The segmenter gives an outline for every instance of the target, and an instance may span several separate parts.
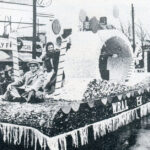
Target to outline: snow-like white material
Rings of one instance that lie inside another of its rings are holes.
[[[58,139],[57,137],[55,138],[50,139],[52,140],[49,139],[47,143],[48,147],[52,150],[59,150],[59,146]]]
[[[65,84],[63,88],[60,93],[60,98],[64,99],[66,98],[70,100],[74,100],[74,99],[78,100],[82,100],[83,96],[83,94],[85,91],[87,87],[88,83],[94,79],[101,79],[101,76],[99,70],[99,58],[101,54],[101,51],[102,47],[106,44],[104,43],[110,39],[110,38],[115,37],[121,38],[128,49],[130,55],[133,56],[131,45],[127,38],[120,32],[117,30],[101,30],[97,32],[99,33],[94,34],[91,32],[77,32],[72,34],[72,45],[71,49],[67,52],[66,57],[66,61],[64,62],[65,80]],[[116,75],[112,75],[115,76],[115,80],[117,80]],[[125,62],[123,59],[123,63],[125,64]],[[117,73],[118,77],[119,73]]]
[[[60,144],[61,150],[67,150],[66,140],[66,136],[60,136],[58,139]]]
[[[81,145],[89,144],[88,143],[88,128],[80,128],[79,131],[80,136],[81,140]]]
[[[93,128],[94,139],[96,140],[97,138],[106,134],[106,131],[111,132],[115,131],[116,130],[120,127],[128,124],[134,120],[139,119],[138,112],[139,108],[140,110],[140,115],[141,117],[145,116],[150,113],[150,102],[131,110],[122,113],[114,117],[97,122],[75,130],[66,133],[53,137],[49,137],[43,134],[36,129],[29,127],[22,126],[11,124],[4,123],[0,123],[0,133],[3,137],[3,141],[11,144],[18,145],[22,143],[20,142],[24,142],[24,148],[28,148],[29,145],[34,146],[34,149],[37,150],[37,143],[38,141],[40,145],[43,150],[46,150],[47,145],[50,150],[59,150],[59,144],[60,146],[60,150],[67,150],[67,142],[66,138],[69,134],[72,138],[73,143],[72,141],[73,146],[78,147],[79,145],[78,132],[81,140],[81,145],[84,145],[88,143],[88,128],[92,126]],[[23,139],[24,141],[21,140]],[[28,140],[31,139],[30,141]]]
[[[76,130],[72,131],[72,135],[71,133],[72,138],[72,142],[74,146],[74,147],[78,147],[78,130]]]
[[[141,117],[145,116],[150,113],[150,103],[146,103],[148,104],[145,104],[137,108],[121,113],[121,114],[111,118],[98,122],[93,124],[94,138],[96,141],[97,137],[98,137],[102,136],[106,134],[106,129],[109,133],[110,132],[117,130],[120,127],[128,124],[134,120],[137,119],[139,119],[138,113],[137,112],[139,108],[141,113],[141,115],[140,113]]]

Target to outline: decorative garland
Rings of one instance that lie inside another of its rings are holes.
[[[129,99],[131,95],[130,93],[134,93],[133,94],[137,91],[139,92],[137,93],[142,93],[145,88],[148,92],[149,90],[149,86],[143,83],[139,83],[133,86],[129,86],[117,83],[112,82],[105,80],[97,80],[95,79],[89,83],[87,89],[84,94],[83,97],[83,101],[86,102],[93,100],[100,99],[102,99],[109,96],[110,97],[117,96],[121,101],[122,95],[126,94],[126,95]]]

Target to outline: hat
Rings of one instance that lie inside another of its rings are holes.
[[[8,65],[6,65],[5,70],[5,71],[9,71],[12,70],[12,67]]]
[[[30,60],[27,64],[27,65],[29,68],[31,64],[36,64],[39,68],[40,66],[40,65],[39,61],[35,60],[37,59],[34,59]]]

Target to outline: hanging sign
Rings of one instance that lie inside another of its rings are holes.
[[[68,106],[64,106],[60,109],[64,112],[62,113],[68,114],[70,112],[71,108],[69,105]]]
[[[88,104],[90,108],[93,108],[94,106],[94,101],[89,101]]]
[[[131,94],[129,91],[127,94],[126,94],[129,99],[131,95]]]
[[[117,99],[122,100],[122,94],[116,96],[119,98]]]
[[[142,95],[142,90],[140,88],[138,91],[139,96],[141,93]]]
[[[55,33],[53,34],[57,34],[56,35],[60,33],[61,29],[61,26],[59,20],[55,19],[52,24],[52,31]]]
[[[90,24],[89,22],[90,26],[90,30],[91,29],[93,33],[97,33],[97,32],[99,28],[99,23],[96,17],[94,17],[90,19]]]
[[[114,6],[113,9],[113,16],[116,18],[120,17],[119,16],[119,8],[116,6]]]
[[[80,10],[79,16],[79,20],[82,22],[84,22],[86,20],[86,16],[87,16],[85,11],[84,10]]]
[[[138,96],[140,97],[136,97],[137,105],[138,106],[142,105],[142,96]]]
[[[71,103],[71,107],[73,110],[73,111],[77,112],[79,110],[80,104],[81,103],[73,102],[75,103]]]
[[[105,98],[102,98],[101,101],[104,105],[106,105],[108,100],[106,96]]]
[[[112,103],[113,112],[114,114],[122,112],[126,110],[128,110],[127,100],[122,100],[124,101],[115,102],[117,103]]]

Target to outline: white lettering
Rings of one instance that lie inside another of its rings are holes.
[[[142,96],[138,96],[140,97],[136,97],[137,102],[137,106],[143,105],[142,104]]]
[[[114,114],[117,113],[117,104],[116,103],[112,103],[113,112]]]
[[[127,100],[124,100],[124,101],[113,103],[112,104],[113,111],[114,115],[116,113],[124,112],[122,111],[128,110]]]

